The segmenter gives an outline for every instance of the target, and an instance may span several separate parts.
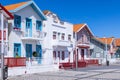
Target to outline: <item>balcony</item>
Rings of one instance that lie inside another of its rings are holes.
[[[42,41],[43,40],[45,36],[45,32],[39,31],[37,31],[33,32],[29,30],[31,29],[27,29],[26,32],[22,32],[22,38],[20,39],[25,40],[37,40]]]
[[[60,47],[64,46],[62,47],[72,46],[72,42],[71,41],[59,40],[53,40],[53,46],[62,46]]]
[[[78,41],[77,44],[78,47],[83,48],[90,48],[90,43],[88,42],[83,42],[85,41],[82,42]]]

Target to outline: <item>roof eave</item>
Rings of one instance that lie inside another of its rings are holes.
[[[3,9],[8,16],[9,16],[8,19],[13,19],[14,17],[9,11],[0,4],[0,6],[2,9],[2,11]]]
[[[34,1],[28,1],[27,3],[21,6],[20,7],[13,10],[10,10],[11,14],[12,13],[16,12],[24,8],[29,5],[31,5],[32,9],[33,7],[34,9],[39,16],[40,16],[42,20],[46,20],[47,19],[40,9],[39,8],[35,3]]]

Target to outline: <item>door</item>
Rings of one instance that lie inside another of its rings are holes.
[[[21,44],[17,43],[15,43],[14,46],[14,57],[21,57]]]
[[[27,18],[26,19],[26,37],[32,37],[32,20]]]
[[[36,45],[36,51],[38,55],[38,63],[41,64],[42,58],[42,49],[41,45]]]
[[[81,49],[81,59],[84,60],[84,49]]]
[[[30,57],[31,59],[32,55],[32,44],[26,44],[26,57],[29,58]]]

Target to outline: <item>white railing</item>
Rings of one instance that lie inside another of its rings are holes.
[[[22,35],[23,40],[25,38],[37,39],[41,39],[40,40],[44,38],[45,36],[45,32],[41,31],[36,31],[31,33],[30,29],[27,29],[26,32],[23,32]]]
[[[71,41],[59,40],[53,40],[53,45],[56,46],[71,46],[72,42]]]

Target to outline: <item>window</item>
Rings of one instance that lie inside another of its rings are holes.
[[[59,24],[64,25],[64,22],[62,21],[59,22],[61,23]]]
[[[55,41],[56,37],[56,32],[53,32],[53,38]]]
[[[84,40],[84,35],[82,35],[82,44]]]
[[[61,40],[65,40],[65,35],[66,34],[62,33]]]
[[[56,51],[53,51],[53,58],[56,59]]]
[[[68,40],[71,41],[71,35],[69,33],[68,38]]]
[[[21,44],[19,43],[14,43],[14,57],[21,57]]]
[[[58,31],[58,40],[60,40],[60,33]]]
[[[62,52],[62,60],[66,59],[65,58],[65,55],[63,50]]]
[[[58,57],[60,60],[60,51],[58,51]]]
[[[58,23],[58,21],[57,16],[53,15],[52,18],[53,16],[53,21],[54,23]]]
[[[14,16],[14,22],[15,28],[21,28],[21,16],[15,15]]]
[[[36,30],[40,30],[41,32],[42,28],[42,22],[40,21],[36,21]]]
[[[68,60],[70,63],[70,52],[68,52],[69,57]]]

